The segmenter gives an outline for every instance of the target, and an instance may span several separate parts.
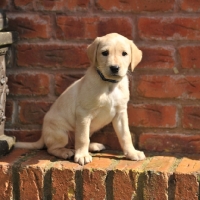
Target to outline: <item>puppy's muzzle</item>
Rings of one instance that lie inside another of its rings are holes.
[[[112,65],[111,67],[110,65],[110,71],[111,71],[113,75],[117,75],[119,71],[120,67],[116,65]]]

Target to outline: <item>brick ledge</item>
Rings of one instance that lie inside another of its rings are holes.
[[[166,154],[146,153],[147,159],[143,161],[131,161],[127,160],[118,152],[107,151],[103,153],[93,154],[93,162],[83,167],[73,162],[60,160],[46,153],[46,150],[34,151],[19,149],[14,149],[10,154],[4,157],[0,158],[0,199],[30,199],[28,200],[51,199],[57,200],[66,199],[89,200],[93,199],[98,200],[105,199],[109,200],[113,199],[126,200],[134,199],[135,200],[147,200],[151,199],[160,200],[170,199],[181,200],[198,200],[199,196],[200,166],[200,155],[182,155],[178,154],[174,155]]]

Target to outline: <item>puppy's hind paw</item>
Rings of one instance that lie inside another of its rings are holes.
[[[102,144],[100,143],[90,143],[89,147],[89,151],[92,152],[98,152],[105,149],[107,148]]]
[[[73,156],[74,156],[75,151],[70,149],[66,149],[61,153],[63,154],[61,154],[63,159],[69,159]]]
[[[70,159],[73,155],[74,157],[75,151],[73,149],[61,148],[50,148],[46,151],[48,151],[48,153],[62,159]]]
[[[125,153],[125,155],[128,159],[137,161],[142,160],[144,160],[146,158],[144,152],[136,150],[133,151],[128,153]]]

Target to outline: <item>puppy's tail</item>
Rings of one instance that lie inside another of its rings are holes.
[[[44,141],[42,136],[38,141],[34,142],[16,142],[15,147],[18,148],[33,149],[42,149],[44,146]]]

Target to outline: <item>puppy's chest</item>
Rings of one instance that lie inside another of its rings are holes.
[[[128,99],[126,98],[125,97],[121,91],[117,90],[113,92],[108,94],[106,93],[101,95],[98,99],[98,105],[94,111],[93,109],[93,114],[90,128],[90,132],[92,133],[98,130],[111,122],[115,116],[117,112],[120,112],[120,110],[126,108],[126,106]]]
[[[102,95],[101,96],[99,99],[98,107],[96,111],[96,117],[99,118],[112,118],[120,108],[120,107],[122,104],[126,104],[126,102],[123,98],[123,94],[118,90],[115,91],[111,93],[107,94],[106,93]]]

